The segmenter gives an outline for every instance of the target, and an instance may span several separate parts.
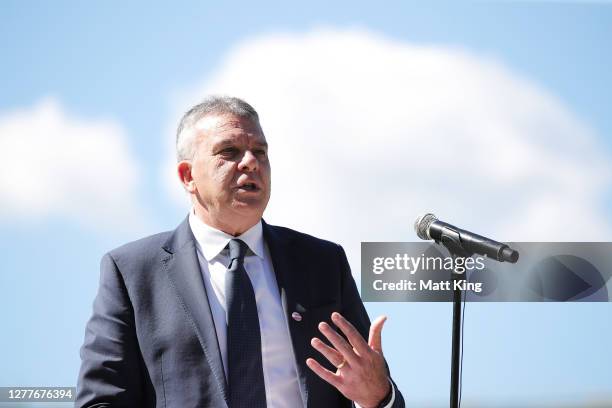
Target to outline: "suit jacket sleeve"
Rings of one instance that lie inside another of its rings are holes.
[[[78,381],[75,407],[129,407],[140,406],[141,398],[140,352],[138,348],[135,330],[134,315],[124,280],[111,254],[106,254],[101,261],[101,268],[99,289],[93,305],[93,313],[86,327],[85,339],[80,354],[82,361]]]
[[[339,245],[340,258],[342,273],[342,315],[350,321],[367,341],[369,334],[369,328],[371,323],[357,289],[355,281],[352,276],[349,263],[343,248]],[[405,403],[403,397],[396,385],[391,378],[387,364],[387,371],[391,384],[395,392],[395,398],[391,408],[405,408]]]

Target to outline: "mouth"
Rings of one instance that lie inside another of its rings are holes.
[[[240,191],[252,192],[256,192],[260,190],[260,188],[256,183],[252,182],[248,182],[246,183],[242,183],[236,188]]]

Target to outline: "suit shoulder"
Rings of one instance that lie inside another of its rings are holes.
[[[157,255],[166,241],[168,240],[172,233],[172,231],[165,231],[130,242],[113,249],[107,253],[118,264],[122,263],[145,262]]]
[[[338,251],[341,247],[340,245],[334,242],[316,237],[308,234],[285,227],[269,225],[281,238],[288,240],[302,246],[311,247],[320,251],[321,250]]]

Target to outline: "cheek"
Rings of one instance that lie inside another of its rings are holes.
[[[261,173],[263,178],[269,181],[271,180],[271,168],[269,162],[266,162],[262,169]]]
[[[231,181],[232,171],[232,164],[221,160],[213,160],[205,161],[203,160],[194,164],[194,168],[192,171],[196,184],[200,189],[209,190],[222,190],[227,183]]]
[[[218,160],[220,161],[215,162],[211,169],[210,174],[212,179],[214,183],[223,188],[229,186],[233,181],[235,173],[235,163],[226,161]]]

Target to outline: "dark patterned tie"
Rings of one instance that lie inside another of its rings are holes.
[[[229,389],[229,408],[266,408],[266,398],[263,373],[260,330],[255,297],[253,287],[244,267],[244,258],[248,248],[246,243],[238,239],[232,239],[229,243],[230,261],[225,280],[227,316],[228,385]]]

